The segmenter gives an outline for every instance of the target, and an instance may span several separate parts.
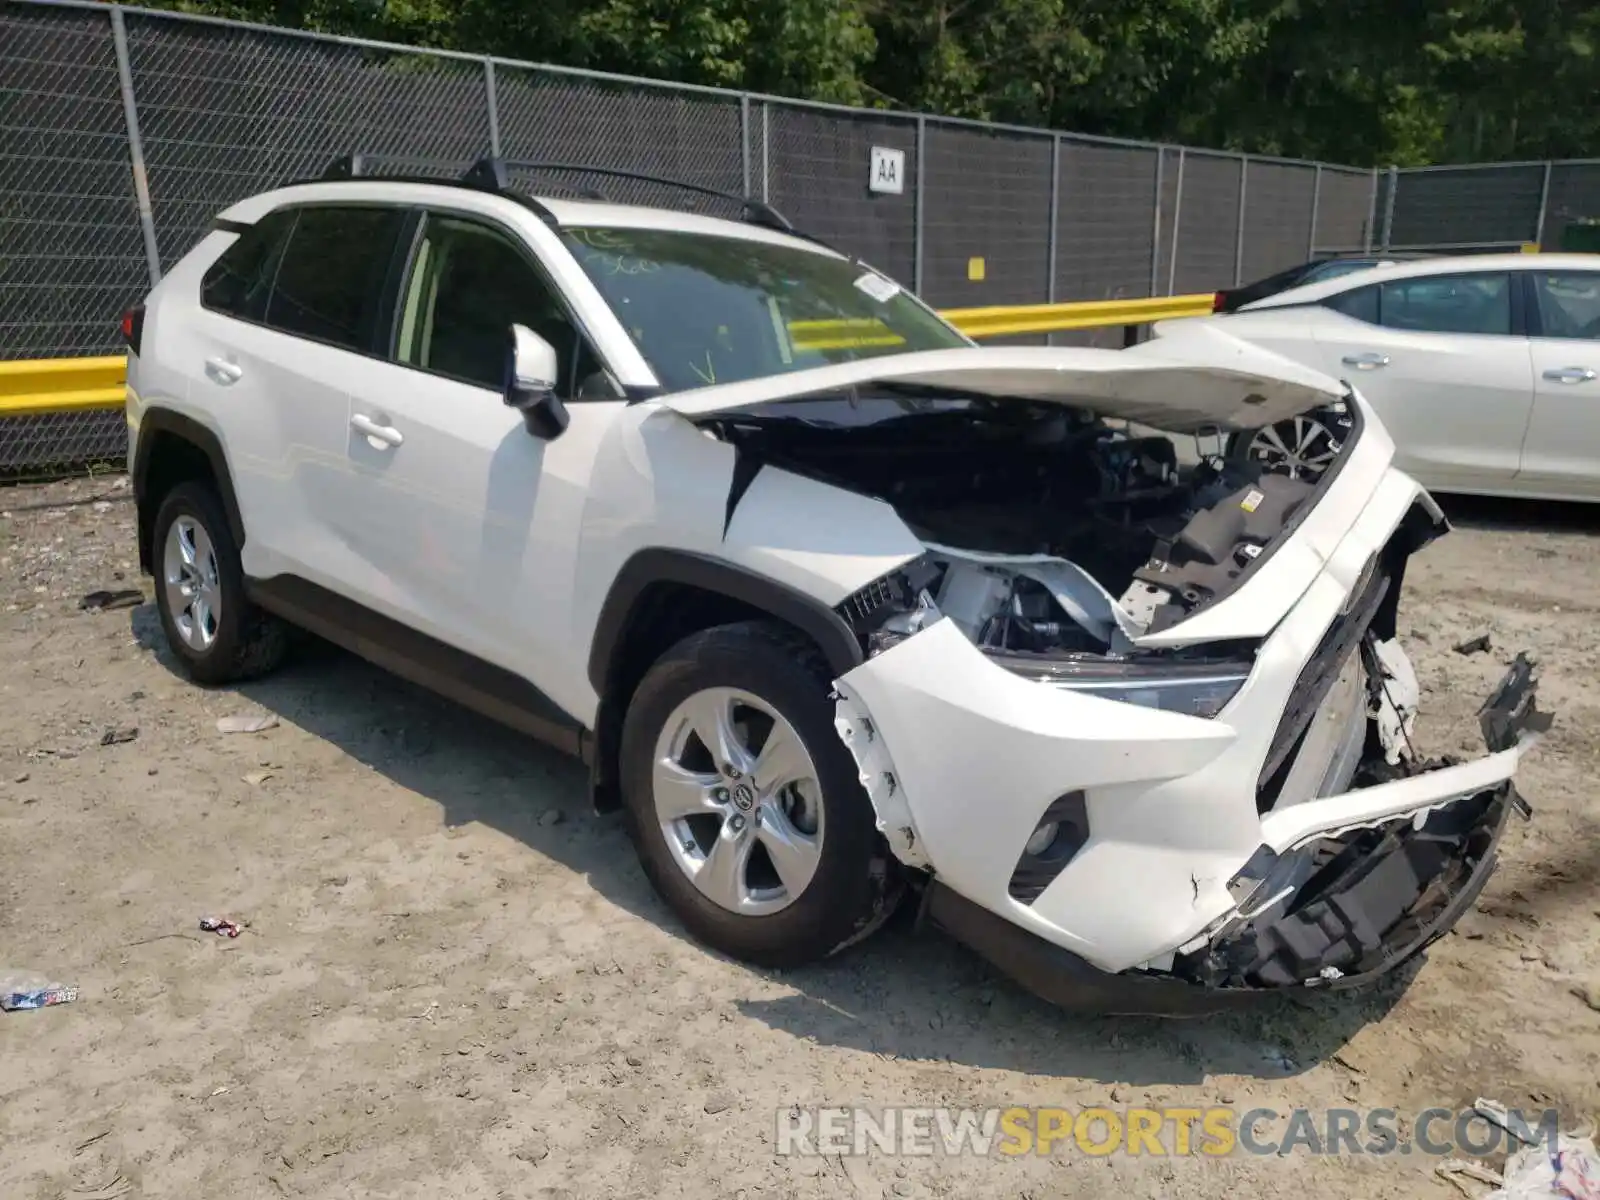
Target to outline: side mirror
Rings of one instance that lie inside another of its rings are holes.
[[[559,370],[557,352],[545,339],[522,325],[512,325],[510,333],[510,344],[504,402],[522,413],[526,429],[535,437],[548,441],[560,435],[568,426],[571,416],[556,392]]]

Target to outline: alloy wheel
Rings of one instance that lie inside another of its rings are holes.
[[[1316,480],[1333,462],[1342,448],[1335,431],[1317,417],[1302,415],[1262,428],[1255,433],[1248,446],[1249,457],[1276,471],[1295,479]]]
[[[163,553],[163,577],[169,611],[179,636],[190,649],[202,653],[210,649],[216,639],[222,616],[222,601],[216,554],[212,541],[204,526],[191,516],[183,515],[174,520],[168,530]]]
[[[746,692],[728,688],[707,688],[690,695],[671,712],[657,740],[652,776],[653,801],[660,829],[676,865],[708,900],[739,915],[762,916],[781,911],[800,897],[817,871],[824,837],[819,772],[796,729],[768,703]]]

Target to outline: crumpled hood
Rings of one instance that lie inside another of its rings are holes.
[[[686,416],[697,417],[877,383],[929,386],[993,397],[1057,403],[1175,433],[1258,428],[1343,398],[1347,390],[1337,381],[1200,321],[1188,329],[1174,328],[1162,338],[1125,350],[1029,347],[972,347],[885,356],[683,392],[659,398],[660,404]]]

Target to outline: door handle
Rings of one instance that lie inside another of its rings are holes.
[[[398,447],[403,443],[404,438],[400,431],[392,426],[383,424],[364,414],[355,414],[350,419],[350,426],[364,435],[375,448]]]
[[[1355,367],[1362,370],[1371,370],[1387,366],[1390,361],[1389,355],[1373,352],[1345,355],[1341,361],[1346,365]]]
[[[1543,377],[1548,380],[1560,383],[1573,384],[1596,380],[1597,374],[1595,370],[1584,367],[1549,368],[1543,372]]]
[[[205,364],[208,373],[219,383],[225,385],[231,384],[241,379],[244,373],[243,368],[237,364],[221,357],[211,357],[206,359]]]

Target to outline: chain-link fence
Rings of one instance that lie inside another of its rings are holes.
[[[76,0],[0,0],[0,359],[50,358],[117,352],[116,317],[196,242],[215,213],[254,192],[319,173],[333,158],[360,151],[419,174],[457,173],[483,154],[650,173],[767,200],[799,226],[910,284],[940,308],[1137,297],[1226,287],[1329,251],[1360,248],[1372,238],[1375,173],[819,104],[281,30]],[[117,449],[123,434],[118,414],[5,422],[0,469]],[[613,200],[704,207],[692,195],[666,187],[544,170],[516,177],[527,189],[568,194],[599,185]],[[869,188],[872,161],[897,155],[897,187]]]
[[[1384,249],[1460,253],[1494,252],[1534,247],[1547,251],[1600,249],[1595,230],[1600,224],[1600,159],[1392,169],[1381,173],[1378,180],[1377,244]]]

